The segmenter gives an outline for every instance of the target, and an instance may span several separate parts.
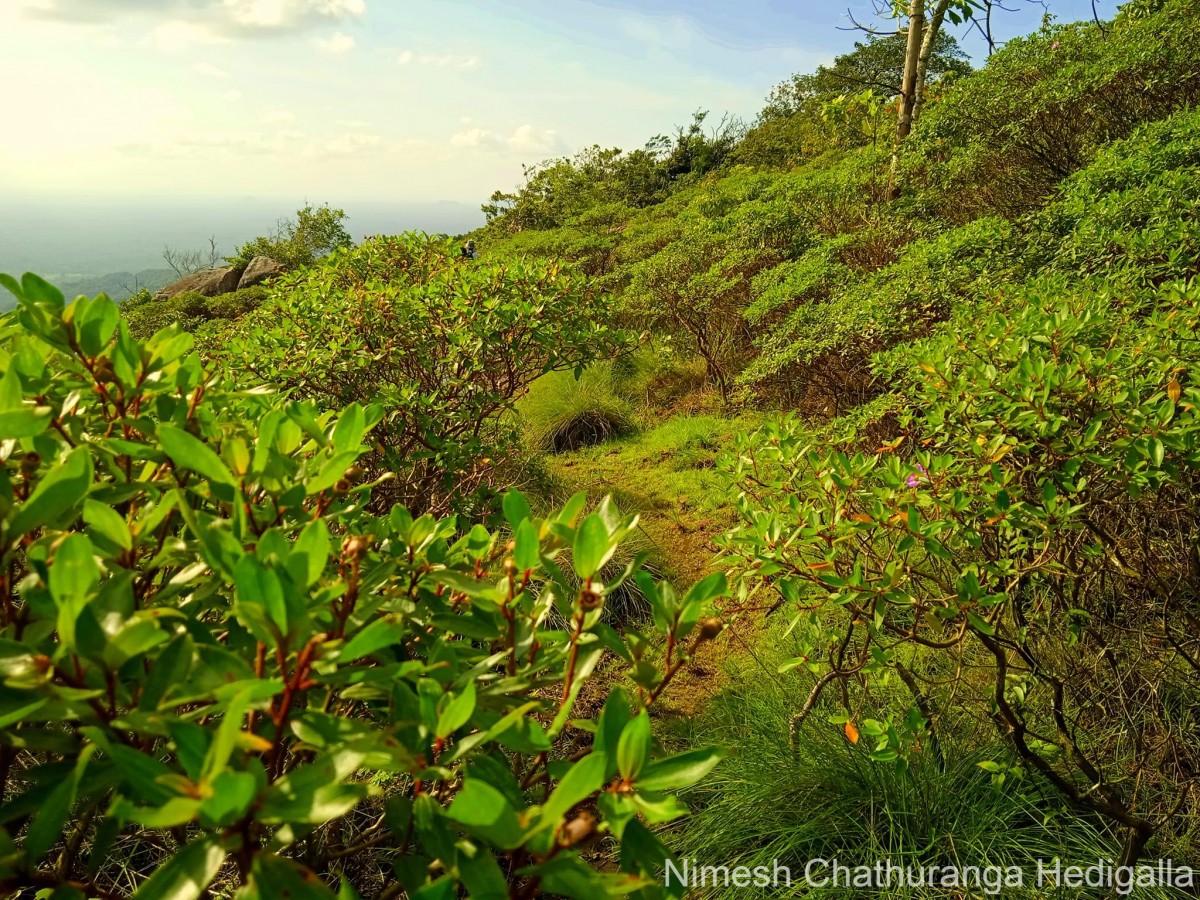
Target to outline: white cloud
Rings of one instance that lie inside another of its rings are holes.
[[[307,20],[324,19],[338,19],[361,16],[366,10],[365,0],[223,0],[222,5],[235,23],[249,27],[273,29],[296,27]]]
[[[243,97],[242,92],[236,89],[229,89],[223,95],[225,100],[231,102],[239,102]]]
[[[481,60],[476,56],[464,56],[451,53],[416,53],[407,49],[396,57],[396,63],[401,66],[416,65],[431,66],[441,68],[449,68],[461,70],[470,70],[481,66]]]
[[[550,156],[564,152],[567,148],[555,130],[541,130],[530,124],[521,124],[506,136],[478,126],[473,126],[468,119],[464,124],[468,125],[450,137],[450,145],[459,149],[494,151],[506,150],[515,155],[537,155]]]
[[[214,40],[213,34],[204,27],[182,20],[171,20],[155,27],[151,32],[149,38],[149,43],[161,51],[167,53],[175,53],[186,49],[195,44],[210,42]]]
[[[321,52],[332,55],[339,55],[347,53],[355,47],[355,42],[354,38],[341,32],[335,32],[326,38],[314,38],[313,45]]]
[[[540,130],[529,124],[524,124],[517,127],[507,141],[508,148],[514,153],[525,154],[542,154],[549,155],[561,152],[567,148],[555,130]]]
[[[326,155],[347,156],[358,154],[364,151],[380,147],[383,142],[381,135],[369,133],[352,132],[340,135],[324,143],[321,148]]]
[[[212,78],[223,79],[229,78],[230,74],[223,69],[209,62],[199,62],[192,65],[192,70],[201,75]]]
[[[274,109],[264,113],[263,117],[264,123],[277,125],[290,124],[296,122],[296,115],[288,110]]]
[[[479,127],[470,127],[456,133],[450,138],[450,142],[453,147],[465,149],[485,149],[490,150],[499,149],[502,145],[502,139],[495,133]]]
[[[212,35],[233,38],[253,37],[265,33],[296,32],[363,16],[366,11],[366,0],[17,0],[24,15],[29,18],[57,24],[92,25],[138,20],[150,26],[153,34],[165,25],[183,22]]]

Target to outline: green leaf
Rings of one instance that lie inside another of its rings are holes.
[[[591,514],[585,518],[576,533],[573,548],[573,560],[575,569],[580,578],[591,579],[612,554],[609,545],[609,535],[602,519],[597,514]]]
[[[968,611],[967,616],[971,626],[977,631],[985,635],[995,635],[995,628],[985,619],[976,613]]]
[[[200,812],[219,826],[229,825],[243,817],[258,793],[258,781],[252,773],[236,771],[227,769],[218,774],[211,784],[212,794],[203,800],[200,807]]]
[[[210,447],[186,431],[161,423],[158,428],[158,436],[164,450],[176,465],[196,472],[212,482],[233,487],[237,487],[237,481],[221,459]]]
[[[11,293],[19,300],[24,300],[25,296],[22,287],[16,279],[5,273],[0,273],[0,286],[2,286]]]
[[[366,430],[366,420],[363,408],[357,403],[352,403],[344,409],[334,429],[331,440],[335,451],[339,453],[358,450]]]
[[[381,618],[372,622],[354,636],[342,649],[338,657],[338,663],[347,663],[367,656],[385,647],[401,643],[406,635],[406,628],[403,622],[387,618]]]
[[[24,406],[18,409],[0,412],[0,436],[4,439],[22,439],[34,437],[46,431],[51,421],[50,414],[51,410],[47,407]]]
[[[288,568],[293,580],[303,587],[310,587],[316,583],[324,571],[330,555],[330,538],[328,529],[323,520],[318,519],[309,523],[302,531],[293,546]]]
[[[77,798],[80,784],[91,757],[99,749],[94,745],[89,745],[80,755],[70,776],[62,780],[36,812],[24,840],[25,853],[30,862],[37,863],[64,834],[71,811]]]
[[[261,851],[254,858],[249,881],[236,895],[236,900],[279,900],[283,898],[290,900],[336,900],[336,895],[310,870],[291,860]]]
[[[445,739],[468,722],[475,708],[476,698],[475,681],[470,681],[463,692],[446,704],[439,716],[435,735],[440,738]]]
[[[342,783],[361,766],[363,758],[361,754],[346,750],[323,755],[317,763],[298,767],[274,783],[264,797],[256,817],[257,821],[267,824],[305,824],[320,825],[349,813],[369,792],[369,785],[361,783]]]
[[[559,782],[543,807],[543,822],[555,825],[575,806],[601,789],[604,785],[608,760],[604,754],[594,751],[581,760],[575,762]]]
[[[116,305],[105,295],[101,294],[88,302],[85,310],[74,319],[80,347],[87,356],[95,357],[102,351],[112,337],[120,320],[120,314]]]
[[[536,568],[540,560],[540,543],[537,529],[530,518],[522,520],[516,531],[514,555],[514,561],[518,570],[523,572]]]
[[[52,469],[38,484],[30,496],[11,519],[6,539],[11,542],[32,531],[53,522],[59,527],[64,529],[70,526],[72,518],[63,515],[83,501],[92,483],[93,466],[91,457],[87,447],[78,447],[69,453],[62,463]]]
[[[521,523],[531,518],[530,508],[525,498],[521,492],[514,490],[509,490],[503,496],[503,510],[510,527],[516,530]]]
[[[26,301],[48,303],[60,309],[64,306],[65,300],[61,290],[39,276],[28,272],[22,276],[21,287]]]
[[[461,825],[472,835],[482,838],[502,849],[514,849],[523,843],[524,834],[515,811],[503,793],[478,778],[469,778],[446,813],[447,817]]]
[[[713,599],[729,592],[725,573],[717,572],[707,576],[692,586],[685,596],[684,603],[707,603]]]
[[[651,727],[648,713],[642,711],[624,727],[619,741],[617,755],[618,770],[626,781],[634,782],[649,759],[651,747]]]
[[[472,900],[507,900],[510,896],[507,878],[488,847],[464,844],[458,847],[457,862],[459,877]]]
[[[123,550],[129,550],[132,546],[132,537],[125,519],[109,506],[94,500],[88,499],[83,506],[83,519],[95,532]]]
[[[587,502],[587,496],[585,492],[576,492],[567,502],[559,512],[555,518],[556,522],[563,525],[572,526]]]
[[[83,610],[93,598],[100,579],[100,570],[94,558],[94,549],[86,535],[76,532],[69,535],[57,549],[49,574],[49,588],[58,610],[57,625],[60,639],[65,647],[73,650],[76,645],[76,622]]]
[[[145,881],[134,895],[134,900],[197,900],[218,872],[225,856],[225,852],[214,837],[200,837],[172,856]]]
[[[204,781],[211,783],[227,765],[237,743],[237,737],[243,729],[244,717],[258,698],[262,696],[265,690],[277,690],[282,686],[277,683],[266,682],[258,684],[252,684],[239,691],[229,703],[226,709],[205,759],[202,777]]]
[[[721,758],[721,753],[713,749],[698,749],[653,762],[644,768],[637,779],[638,789],[646,791],[675,790],[691,786],[706,776],[717,764]]]

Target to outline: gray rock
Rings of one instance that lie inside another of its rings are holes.
[[[241,289],[256,285],[283,272],[284,268],[283,264],[271,258],[263,256],[256,256],[250,262],[242,274],[237,287]]]
[[[209,297],[231,292],[237,289],[241,275],[241,270],[230,267],[198,270],[161,289],[156,295],[156,299],[168,299],[185,292],[194,292]]]

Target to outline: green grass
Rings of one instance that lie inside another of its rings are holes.
[[[756,640],[756,655],[730,657],[731,671],[723,688],[700,715],[675,721],[676,738],[693,745],[723,747],[728,755],[711,777],[684,797],[694,813],[666,836],[674,851],[703,865],[786,865],[797,878],[811,859],[835,859],[847,865],[871,865],[884,858],[906,866],[1019,866],[1025,871],[1025,890],[1001,895],[1026,898],[1058,896],[1033,890],[1038,859],[1062,858],[1067,864],[1090,865],[1116,855],[1118,844],[1101,823],[1063,812],[1061,798],[1031,775],[995,787],[979,762],[1009,760],[989,724],[942,718],[940,726],[944,763],[927,751],[915,754],[908,772],[869,760],[865,740],[855,747],[819,707],[800,730],[794,749],[789,739],[789,722],[812,683],[802,674],[777,675],[777,664],[788,655],[780,630],[773,629]],[[842,886],[814,890],[804,896],[828,898],[881,897],[909,900],[963,896],[952,891],[899,887],[870,894]],[[707,889],[688,896],[720,898],[736,896],[738,889]],[[755,896],[796,896],[795,888],[774,894],[758,889]],[[1153,891],[1136,895],[1149,898],[1176,896]]]
[[[529,450],[541,452],[562,452],[600,443],[613,437],[633,430],[635,417],[634,406],[618,394],[613,361],[606,361],[587,367],[577,379],[573,372],[552,372],[533,382],[527,394],[517,403],[517,412],[522,425],[522,439]]]
[[[547,508],[582,490],[595,499],[610,493],[623,510],[640,513],[642,531],[652,548],[654,560],[666,573],[687,584],[709,571],[713,553],[710,540],[732,523],[733,514],[726,485],[715,469],[716,456],[731,443],[737,433],[753,427],[757,418],[704,415],[672,418],[657,427],[569,453],[550,454],[541,458],[538,483],[530,489]]]

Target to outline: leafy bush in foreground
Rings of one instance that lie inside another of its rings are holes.
[[[640,573],[637,559],[611,584],[595,578],[635,523],[607,502],[581,520],[582,495],[545,519],[534,519],[518,493],[504,498],[513,540],[396,507],[379,517],[365,511],[372,491],[356,465],[383,410],[353,404],[335,414],[259,391],[240,393],[206,374],[188,336],[169,329],[139,345],[106,297],[72,302],[38,278],[0,280],[21,299],[17,313],[0,320],[0,797],[0,889],[57,888],[54,897],[200,898],[212,891],[241,898],[332,898],[329,882],[342,875],[342,898],[368,891],[428,898],[529,896],[541,891],[583,898],[612,895],[666,896],[652,880],[666,853],[648,827],[686,811],[669,793],[704,776],[717,760],[708,750],[655,760],[648,711],[688,656],[721,629],[704,608],[725,587],[722,576],[707,579],[682,598]],[[645,656],[651,638],[632,632],[621,636],[599,622],[608,594],[637,577],[670,649],[658,665]],[[596,719],[573,718],[575,700],[606,649],[628,663],[637,697],[614,689]],[[620,842],[618,868],[600,873],[581,853],[599,836]],[[567,548],[582,587],[571,589],[554,559]],[[552,610],[569,623],[563,631],[545,627]]]

